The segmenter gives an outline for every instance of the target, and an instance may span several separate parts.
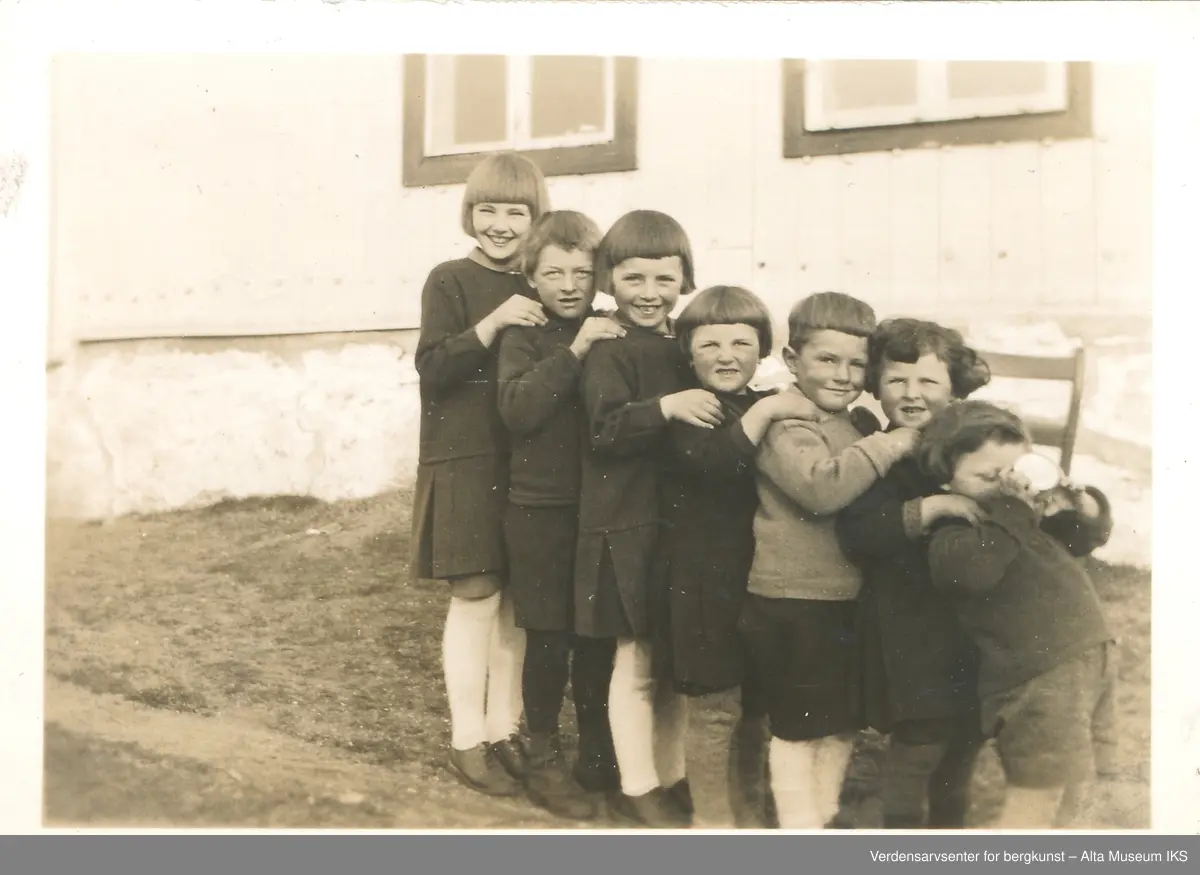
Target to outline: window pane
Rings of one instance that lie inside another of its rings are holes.
[[[948,91],[950,99],[956,99],[1021,95],[1040,95],[1048,88],[1048,65],[1042,62],[956,61],[948,63]]]
[[[605,131],[608,101],[605,59],[598,57],[536,56],[532,60],[530,135],[535,139],[601,132]]]
[[[914,60],[841,60],[824,62],[824,87],[823,102],[827,113],[873,107],[913,106],[918,103],[918,62]]]
[[[454,145],[502,142],[508,140],[507,119],[507,62],[504,56],[456,56],[454,92]]]

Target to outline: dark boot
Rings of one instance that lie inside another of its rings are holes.
[[[487,795],[498,796],[513,796],[519,794],[521,787],[505,770],[494,757],[490,746],[485,743],[467,750],[457,750],[451,747],[448,764],[451,772],[463,783],[470,788]]]
[[[495,758],[514,779],[523,780],[528,770],[528,760],[521,736],[517,732],[502,741],[491,744],[491,749]]]
[[[695,813],[695,809],[690,789],[690,785],[686,777],[667,789],[668,794],[679,809],[686,817],[690,821]]]
[[[611,798],[611,813],[615,819],[627,822],[632,825],[657,829],[687,829],[690,825],[690,819],[684,816],[676,802],[665,788],[657,787],[647,793],[639,796],[633,797],[620,793],[614,794]]]
[[[761,829],[772,828],[769,808],[773,809],[767,773],[767,752],[770,736],[766,718],[740,718],[734,729],[731,740],[728,763],[728,778],[731,810],[738,828]]]
[[[557,816],[577,820],[590,820],[598,815],[599,802],[574,781],[568,770],[561,748],[559,737],[556,733],[530,733],[527,744],[528,766],[525,782],[527,793],[533,803]]]

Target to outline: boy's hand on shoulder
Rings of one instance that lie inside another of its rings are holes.
[[[763,405],[766,413],[772,422],[790,419],[809,421],[817,421],[821,419],[822,413],[812,401],[801,393],[794,391],[781,391],[763,399],[758,403]]]
[[[698,427],[712,428],[724,421],[724,414],[720,402],[713,393],[702,389],[691,389],[662,397],[660,404],[662,413],[667,420],[678,420]]]
[[[949,518],[960,518],[973,525],[978,523],[984,515],[983,511],[973,499],[960,495],[948,493],[921,498],[920,508],[922,529],[927,531],[938,520]]]
[[[920,431],[916,429],[908,427],[899,427],[887,433],[891,439],[899,455],[904,456],[911,455],[915,450],[920,438]]]
[[[626,330],[610,318],[602,316],[587,317],[570,346],[571,351],[578,359],[582,360],[590,350],[593,344],[598,340],[613,339],[625,336]]]

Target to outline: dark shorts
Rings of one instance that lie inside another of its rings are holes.
[[[505,537],[509,561],[508,589],[513,601],[517,626],[526,630],[570,632],[573,626],[574,575],[578,520],[577,506],[555,507],[527,507],[509,504],[505,518]]]
[[[858,651],[855,632],[857,608],[855,601],[830,601],[765,598],[749,594],[744,604],[738,628],[746,644],[752,692],[760,693],[769,717],[772,735],[787,741],[811,740],[863,729],[858,687]]]
[[[508,461],[506,457],[493,455],[419,465],[414,498],[411,572],[414,579],[450,580],[477,574],[495,574],[503,582],[507,566],[503,532],[503,515],[507,505]]]
[[[1013,689],[983,698],[981,719],[983,732],[995,738],[997,751],[1008,781],[1018,787],[1049,788],[1085,781],[1110,768],[1116,743],[1114,647],[1111,643],[1094,648]]]

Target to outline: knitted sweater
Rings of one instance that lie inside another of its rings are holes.
[[[748,592],[762,597],[842,601],[855,599],[861,585],[861,571],[841,553],[834,527],[836,513],[866,491],[903,454],[905,445],[893,434],[881,432],[863,438],[846,411],[813,422],[789,420],[773,423],[763,440],[757,459],[757,488],[760,505],[753,524],[756,545]]]

